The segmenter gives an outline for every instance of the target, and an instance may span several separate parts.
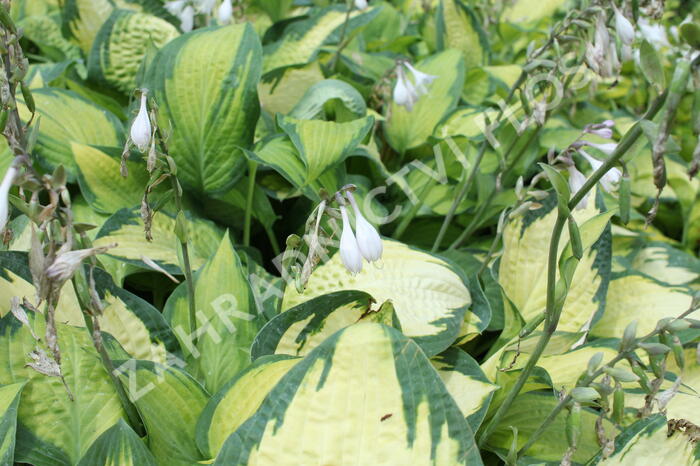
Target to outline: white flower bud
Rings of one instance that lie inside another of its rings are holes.
[[[359,10],[363,10],[367,8],[368,7],[368,3],[367,0],[356,0],[354,1],[355,7]]]
[[[609,139],[613,137],[613,132],[611,128],[610,128],[604,127],[606,128],[592,128],[586,129],[586,133],[593,134],[605,139]]]
[[[229,24],[233,15],[233,9],[231,0],[223,0],[221,4],[218,9],[217,17],[219,24]]]
[[[406,77],[401,65],[397,69],[397,81],[393,91],[393,99],[396,104],[403,106],[410,112],[418,98],[417,92],[411,83]]]
[[[356,239],[350,224],[345,206],[341,205],[340,208],[343,226],[340,241],[340,247],[339,247],[341,259],[343,263],[350,273],[355,274],[359,273],[362,269],[362,256]]]
[[[216,0],[197,0],[198,7],[197,10],[200,13],[207,15],[211,13],[214,8],[214,6],[216,2]]]
[[[132,124],[130,132],[131,139],[141,152],[145,152],[148,148],[151,136],[151,126],[148,114],[147,105],[146,106],[147,99],[146,92],[143,92],[141,96],[141,100],[139,112],[137,116]]]
[[[383,251],[383,247],[381,237],[377,231],[364,217],[360,211],[352,193],[348,191],[346,194],[352,205],[355,213],[356,222],[355,227],[357,243],[362,256],[368,261],[372,262],[380,259]]]
[[[0,185],[0,231],[4,230],[8,220],[9,214],[9,191],[16,176],[18,171],[14,165],[11,165],[8,169]]]
[[[582,187],[585,183],[586,177],[573,165],[568,166],[569,176],[569,187],[572,195],[575,195]],[[581,210],[586,208],[588,200],[589,194],[588,192],[576,206],[576,209]]]
[[[175,16],[179,16],[182,12],[186,4],[186,0],[174,0],[166,2],[164,6],[169,13]]]
[[[187,5],[182,11],[179,16],[181,23],[181,28],[183,32],[191,32],[194,26],[194,22],[195,10],[191,5]]]
[[[414,78],[415,88],[418,92],[418,95],[428,94],[427,86],[431,84],[437,77],[437,76],[427,74],[420,71],[415,68],[408,62],[404,62],[404,64],[410,71]]]
[[[623,44],[630,45],[633,43],[635,36],[635,32],[634,28],[632,24],[622,13],[613,2],[613,7],[615,11],[615,19],[616,31],[618,36]]]

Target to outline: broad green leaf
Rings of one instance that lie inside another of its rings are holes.
[[[522,216],[511,220],[505,228],[503,237],[504,249],[499,268],[499,281],[506,295],[526,322],[531,320],[544,311],[546,304],[546,288],[547,252],[556,215],[556,196],[552,194],[542,201],[543,207],[526,213]],[[611,235],[609,227],[590,229],[591,238],[587,238],[586,243],[592,245],[584,254],[576,269],[564,306],[557,330],[569,332],[587,331],[592,323],[599,319],[604,309],[610,271],[610,251]],[[592,194],[586,209],[579,210],[574,209],[572,213],[579,226],[600,213]],[[565,228],[559,243],[559,254],[568,245],[568,233]],[[515,324],[512,318],[507,320],[507,326]]]
[[[393,328],[372,323],[350,326],[334,334],[293,367],[274,387],[254,415],[226,440],[214,464],[268,464],[279,461],[279,452],[284,452],[285,463],[293,464],[323,464],[340,461],[355,464],[463,464],[478,465],[482,464],[469,426],[437,374],[418,346]]]
[[[429,356],[439,353],[450,345],[458,335],[461,322],[465,319],[479,327],[478,316],[466,312],[473,301],[464,280],[457,269],[441,258],[392,240],[383,240],[382,268],[365,265],[361,273],[355,276],[350,275],[341,262],[339,254],[333,255],[330,260],[319,266],[310,277],[305,292],[300,295],[292,285],[286,288],[281,309],[286,310],[320,295],[341,290],[360,290],[369,294],[379,303],[389,300],[393,303],[403,333],[416,341]],[[483,329],[489,322],[483,322]]]
[[[442,50],[450,48],[460,50],[464,59],[464,63],[468,69],[485,64],[488,47],[487,37],[476,16],[470,7],[464,4],[459,0],[441,0],[436,13],[438,48]]]
[[[639,57],[639,63],[641,71],[648,82],[654,85],[659,89],[663,89],[665,86],[665,78],[663,66],[656,50],[647,40],[643,40],[640,46]]]
[[[144,269],[153,270],[144,263],[142,257],[146,256],[171,273],[181,274],[178,256],[180,248],[179,241],[174,232],[175,218],[167,213],[160,211],[154,214],[152,222],[152,231],[153,241],[149,242],[145,241],[144,227],[138,210],[122,209],[113,214],[102,226],[94,242],[94,246],[104,246],[117,243],[117,246],[108,250],[107,255]],[[197,270],[214,253],[222,235],[221,230],[209,221],[196,218],[188,218],[191,267]]]
[[[58,339],[61,352],[61,369],[74,400],[69,399],[66,389],[58,377],[48,377],[35,371],[26,365],[33,360],[27,355],[38,347],[46,348],[36,342],[28,327],[22,324],[11,314],[7,314],[0,321],[0,345],[3,349],[3,357],[0,361],[0,385],[27,381],[19,402],[17,442],[15,452],[15,461],[23,463],[68,465],[75,464],[97,438],[124,415],[117,394],[94,348],[89,334],[83,329],[57,323]],[[30,322],[36,335],[43,338],[45,331],[43,317],[29,312]]]
[[[696,257],[673,247],[667,243],[659,241],[635,241],[632,251],[624,255],[616,243],[615,249],[618,254],[613,260],[624,268],[630,268],[666,284],[673,285],[689,285],[700,277],[700,260]]]
[[[324,76],[318,61],[313,61],[307,65],[299,67],[287,68],[280,72],[279,76],[276,75],[260,82],[258,88],[261,108],[273,115],[276,113],[287,114],[291,112],[308,90],[315,84],[324,80]]]
[[[497,428],[489,438],[487,445],[505,457],[511,445],[513,436],[511,426],[517,428],[518,436],[518,448],[522,447],[532,433],[539,428],[544,419],[554,407],[558,400],[551,393],[528,393],[517,397]],[[540,438],[525,453],[525,458],[530,458],[527,464],[537,464],[545,461],[558,463],[562,458],[568,447],[566,433],[566,414],[561,412],[548,427]],[[572,461],[578,463],[586,461],[594,455],[600,448],[596,437],[595,424],[597,415],[593,410],[581,409],[581,432],[577,448],[573,455]],[[612,437],[616,429],[608,422],[602,422],[607,437]]]
[[[262,52],[259,39],[250,24],[199,29],[172,40],[158,52],[148,66],[141,87],[149,88],[159,106],[159,122],[163,128],[170,128],[169,153],[177,162],[179,179],[185,187],[201,193],[219,193],[231,188],[242,172],[242,149],[251,145],[259,113],[257,86],[260,75]]]
[[[96,37],[89,56],[88,67],[90,78],[108,85],[125,94],[132,92],[136,87],[136,77],[143,59],[150,47],[160,48],[179,35],[178,30],[170,23],[156,16],[127,10],[114,10],[101,27]]]
[[[128,424],[124,420],[120,419],[116,424],[106,431],[95,441],[87,452],[81,459],[77,466],[156,466],[156,462],[152,455],[143,442]]]
[[[39,160],[44,167],[51,170],[59,165],[63,165],[67,172],[69,181],[75,181],[77,170],[72,151],[72,145],[77,143],[97,146],[120,147],[123,143],[123,127],[115,116],[71,91],[52,88],[32,90],[35,102],[39,128],[39,134],[35,150]],[[25,105],[19,100],[18,105],[21,118],[26,123],[31,115]]]
[[[346,82],[333,79],[327,79],[314,84],[309,88],[290,113],[291,117],[303,120],[317,118],[325,113],[326,104],[334,99],[338,99],[341,103],[347,113],[355,118],[362,117],[366,114],[367,108],[363,97],[357,90]]]
[[[300,120],[289,117],[278,117],[278,125],[289,137],[300,155],[300,157],[306,168],[305,185],[314,181],[327,170],[343,161],[358,144],[363,140],[374,124],[374,118],[370,116],[343,123],[331,121],[313,120]]]
[[[231,243],[229,236],[225,233],[215,254],[198,272],[195,279],[195,299],[197,314],[197,332],[190,328],[189,311],[186,300],[166,306],[170,309],[166,312],[184,351],[193,359],[188,371],[196,376],[210,393],[215,393],[232,377],[251,363],[250,348],[254,338],[263,323],[261,316],[257,315],[256,308],[245,271]],[[192,342],[196,339],[196,347]]]
[[[265,74],[292,66],[305,65],[315,58],[321,46],[333,40],[337,41],[339,33],[347,16],[345,5],[332,5],[316,12],[310,18],[293,23],[285,29],[282,39],[265,47],[265,53],[263,65],[263,74]],[[346,31],[352,31],[370,21],[379,11],[379,7],[372,7],[361,11],[355,9],[350,13]]]
[[[20,382],[7,385],[0,386],[0,463],[10,465],[14,464],[14,459],[15,441],[17,425],[17,414],[21,391],[25,384]]]
[[[448,391],[457,404],[460,410],[475,433],[478,429],[487,412],[493,393],[498,387],[486,377],[475,360],[464,351],[455,347],[451,347],[444,352],[432,358],[431,361]]]
[[[78,143],[72,143],[71,148],[78,171],[78,181],[83,195],[92,208],[99,213],[112,214],[123,208],[132,208],[140,205],[149,177],[143,165],[127,161],[128,177],[123,177],[120,173],[120,161],[118,157],[114,157],[97,148]]]
[[[592,329],[591,334],[598,337],[620,337],[628,324],[634,320],[638,321],[638,335],[646,334],[656,327],[658,320],[667,317],[674,317],[685,311],[689,306],[692,300],[692,291],[686,287],[665,284],[645,275],[632,271],[613,275],[607,294],[605,313]]]
[[[501,21],[513,23],[520,26],[525,25],[531,25],[544,18],[551,18],[557,11],[561,7],[568,1],[566,0],[516,0],[505,7],[502,13]]]
[[[456,105],[459,99],[464,79],[465,68],[464,61],[460,52],[456,50],[450,49],[418,62],[415,66],[419,71],[433,75],[438,76],[428,87],[428,93],[420,97],[418,101],[410,112],[404,107],[398,105],[393,102],[386,108],[385,113],[387,120],[384,127],[386,137],[391,146],[400,153],[425,143],[428,137],[432,135],[437,125]]]
[[[47,87],[51,87],[55,80],[61,77],[71,66],[74,62],[71,60],[67,60],[58,63],[30,64],[27,74],[23,82],[32,90]]]
[[[281,354],[296,356],[304,356],[320,344],[328,337],[340,329],[356,323],[376,313],[379,309],[371,310],[373,299],[369,294],[359,291],[341,291],[322,295],[302,303],[276,316],[265,325],[256,337],[251,350],[251,355],[254,360],[264,355]],[[387,325],[392,323],[390,319]]]
[[[680,429],[673,429],[668,426],[667,418],[660,414],[654,414],[631,425],[615,438],[615,449],[605,460],[600,454],[587,464],[592,465],[630,465],[649,466],[661,464],[688,465],[688,466],[700,464],[700,445],[690,437],[697,433],[692,430],[684,432]]]
[[[21,302],[23,298],[27,298],[29,302],[36,303],[36,290],[34,286],[31,272],[29,268],[26,253],[17,251],[5,251],[0,253],[0,317],[10,314],[11,298],[17,296]],[[73,286],[63,286],[56,308],[56,321],[66,323],[75,326],[84,326],[84,320]]]
[[[130,400],[136,405],[148,433],[148,446],[155,459],[157,464],[178,465],[191,465],[204,459],[195,444],[195,429],[196,423],[208,399],[208,395],[204,389],[184,371],[175,367],[169,367],[148,361],[132,360],[115,362],[123,384],[127,389]]]
[[[226,439],[234,432],[249,418],[256,413],[263,401],[270,391],[287,372],[302,359],[281,355],[273,355],[260,358],[225,384],[209,401],[203,411],[197,425],[197,444],[201,451],[208,457],[216,457]]]
[[[22,19],[18,24],[23,30],[25,38],[37,45],[43,54],[55,62],[59,62],[66,59],[75,60],[81,59],[81,52],[79,47],[65,39],[61,32],[61,27],[54,17],[42,15],[32,15]]]
[[[89,53],[102,25],[106,22],[114,10],[119,8],[146,12],[169,19],[173,19],[168,13],[161,2],[157,0],[65,0],[62,6],[63,27],[66,34],[72,36],[83,51]]]

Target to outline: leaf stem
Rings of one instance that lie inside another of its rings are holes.
[[[246,206],[244,222],[243,243],[246,247],[250,245],[250,238],[251,222],[253,203],[255,191],[255,183],[257,168],[257,163],[250,160],[248,162],[248,186],[246,202]]]

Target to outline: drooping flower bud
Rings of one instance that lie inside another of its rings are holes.
[[[417,93],[414,87],[405,75],[405,73],[400,64],[397,68],[397,81],[393,91],[393,99],[396,104],[403,106],[410,112],[412,109],[418,97]]]
[[[357,243],[360,251],[363,258],[370,262],[376,261],[380,259],[383,251],[383,247],[381,237],[377,231],[364,217],[360,211],[352,193],[348,190],[346,194],[352,205],[354,210],[356,222],[355,227]]]
[[[12,164],[8,169],[0,185],[0,231],[4,230],[9,216],[9,191],[17,174],[17,168]]]
[[[569,187],[572,195],[575,195],[582,187],[585,184],[586,178],[574,165],[568,165],[569,177]],[[576,206],[577,210],[585,209],[587,205],[589,193],[587,193]]]
[[[413,75],[415,88],[417,91],[419,96],[428,93],[427,86],[431,84],[437,77],[437,76],[427,74],[420,71],[415,68],[408,62],[403,62],[403,63],[411,73]]]
[[[116,244],[112,244],[107,246],[76,250],[59,253],[51,265],[46,270],[46,276],[51,279],[60,282],[70,279],[81,264],[84,259],[94,255],[103,253],[108,249],[116,246]]]
[[[181,28],[184,33],[192,31],[194,26],[194,22],[195,10],[191,5],[187,5],[182,11],[179,16],[181,23]]]
[[[612,3],[615,14],[615,19],[616,31],[618,36],[623,44],[630,45],[634,42],[635,34],[634,28],[632,24],[623,14],[614,3]]]
[[[141,152],[145,152],[148,148],[151,137],[151,126],[147,108],[147,96],[145,90],[141,96],[140,108],[136,118],[132,124],[130,132],[131,139]]]
[[[363,10],[367,8],[368,7],[368,3],[367,0],[355,0],[354,3],[355,7],[359,10]]]
[[[230,24],[233,14],[232,0],[223,0],[217,11],[217,17],[219,24]]]
[[[359,273],[362,269],[362,256],[356,239],[351,227],[345,205],[341,205],[340,208],[342,219],[342,230],[339,250],[342,262],[350,273],[355,274]]]
[[[593,134],[605,139],[609,139],[613,137],[613,132],[611,128],[604,127],[602,128],[587,128],[585,131],[586,133]]]

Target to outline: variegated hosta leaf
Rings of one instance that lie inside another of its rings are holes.
[[[115,285],[109,275],[97,268],[93,273],[97,289],[104,306],[103,313],[99,316],[100,329],[114,337],[128,354],[135,358],[152,360],[165,363],[168,352],[173,353],[178,350],[177,343],[171,330],[160,312],[146,301]],[[35,292],[26,252],[0,252],[0,268],[4,275],[0,280],[0,317],[9,312],[11,299],[14,295],[21,300],[26,297],[30,302],[35,302]],[[63,286],[56,312],[56,321],[84,328],[85,324],[73,286]]]
[[[225,440],[234,432],[249,418],[256,413],[266,396],[283,376],[302,359],[283,355],[274,355],[260,358],[225,384],[208,402],[199,419],[197,426],[197,445],[205,456],[213,458],[217,456]]]
[[[26,381],[20,400],[18,415],[18,428],[15,461],[23,463],[67,465],[76,464],[95,439],[124,415],[116,392],[86,330],[58,323],[58,338],[61,354],[61,369],[74,400],[69,399],[66,389],[58,377],[50,377],[39,373],[26,365],[32,361],[28,354],[36,349],[37,344],[28,327],[22,324],[11,314],[7,314],[0,321],[0,345],[3,349],[3,356],[0,360],[0,385]],[[27,312],[35,334],[43,338],[46,329],[42,316]]]
[[[504,10],[501,19],[502,21],[516,24],[521,27],[524,25],[531,25],[544,18],[551,18],[559,8],[566,3],[566,0],[518,0],[510,3]]]
[[[632,269],[669,285],[689,285],[700,277],[700,260],[696,257],[673,247],[669,244],[659,241],[643,241],[638,238],[626,238],[616,237],[614,247],[616,254],[614,258],[614,271],[621,271],[627,269]]]
[[[379,303],[389,300],[393,303],[403,333],[417,342],[429,357],[446,349],[457,337],[462,321],[466,319],[477,328],[484,329],[489,321],[480,321],[479,316],[466,312],[473,301],[463,278],[457,269],[443,259],[395,241],[384,239],[383,266],[365,265],[361,273],[352,277],[345,269],[338,254],[333,255],[330,260],[318,267],[310,277],[305,292],[300,295],[292,285],[286,288],[281,309],[286,310],[320,295],[341,290],[360,290],[369,294]]]
[[[100,82],[105,83],[123,93],[128,94],[136,88],[136,77],[143,59],[150,47],[159,48],[179,35],[178,30],[170,23],[156,16],[127,10],[114,10],[101,27],[97,35],[89,56],[88,69],[90,77]]]
[[[22,19],[18,24],[24,31],[24,37],[37,45],[44,55],[48,57],[53,61],[57,62],[68,59],[71,60],[81,60],[81,52],[79,47],[65,39],[61,32],[61,24],[54,17],[43,15],[32,15]]]
[[[669,425],[670,420],[659,413],[638,421],[615,437],[615,450],[605,459],[600,455],[592,459],[588,465],[608,465],[651,466],[662,464],[667,465],[681,465],[696,466],[700,464],[700,445],[697,441],[698,432],[692,429],[674,428]]]
[[[59,165],[63,165],[67,172],[69,181],[75,181],[77,170],[72,151],[72,145],[77,143],[97,146],[122,147],[124,138],[122,125],[113,114],[69,90],[50,88],[32,90],[32,94],[35,102],[37,115],[40,119],[39,126],[39,133],[35,150],[39,160],[45,168],[52,169]],[[18,110],[23,121],[27,122],[31,116],[23,101],[18,101]]]
[[[98,148],[78,143],[72,143],[71,147],[78,170],[78,180],[83,196],[94,210],[101,213],[112,214],[123,208],[131,208],[139,206],[148,181],[148,175],[143,165],[127,161],[128,177],[123,177],[120,173],[120,162],[119,155],[111,156]]]
[[[295,22],[285,29],[282,39],[265,47],[265,54],[262,73],[267,74],[273,71],[277,72],[287,67],[303,65],[314,59],[322,45],[333,40],[338,40],[339,31],[343,26],[347,15],[345,6],[333,5],[317,11],[313,16],[305,20]],[[360,11],[355,9],[350,13],[346,31],[352,31],[365,24],[375,17],[379,10],[377,6]]]
[[[395,313],[391,304],[372,310],[373,297],[367,293],[359,291],[340,291],[319,296],[300,304],[276,316],[267,323],[257,335],[251,349],[251,355],[254,360],[261,356],[273,354],[283,354],[303,357],[338,330],[361,321],[380,321],[388,326],[398,326],[398,322],[394,325]]]
[[[174,232],[175,218],[164,212],[160,211],[154,214],[152,221],[152,231],[153,241],[149,242],[145,241],[144,227],[139,210],[122,209],[118,211],[105,222],[96,237],[94,246],[104,246],[114,243],[118,243],[116,247],[109,249],[108,255],[144,269],[153,270],[141,260],[145,256],[169,272],[175,274],[181,274],[178,257],[180,245],[179,241]],[[221,230],[211,222],[203,219],[191,218],[188,221],[188,233],[190,249],[190,258],[193,269],[201,267],[210,256],[214,253],[222,235]]]
[[[0,386],[0,464],[5,464],[10,465],[14,464],[14,458],[15,442],[17,423],[17,414],[21,389],[25,386],[23,382],[19,382],[11,384]]]
[[[462,52],[467,69],[483,65],[486,58],[488,46],[487,37],[473,11],[459,0],[441,0],[438,7],[436,20],[438,44],[440,49],[454,48]]]
[[[226,440],[214,464],[270,464],[282,461],[287,464],[443,464],[482,465],[471,429],[440,379],[418,346],[395,329],[379,324],[367,323],[350,326],[334,334],[293,367],[276,385],[262,403],[257,412]]]
[[[499,281],[506,295],[526,322],[531,320],[543,312],[546,306],[547,254],[542,252],[547,250],[556,216],[555,197],[553,193],[542,202],[543,207],[511,220],[505,228],[503,237],[504,249],[499,268]],[[611,264],[611,233],[605,216],[596,216],[600,213],[592,194],[586,209],[574,210],[573,214],[582,232],[586,231],[584,243],[593,244],[584,254],[573,276],[557,330],[569,332],[587,331],[591,324],[599,319],[604,309]],[[568,244],[568,234],[565,228],[558,246],[560,254]],[[507,315],[507,337],[514,335],[513,319]],[[584,227],[586,221],[592,220],[592,228]]]
[[[646,334],[654,329],[660,319],[667,317],[675,317],[688,309],[693,298],[693,291],[685,286],[674,286],[663,283],[648,276],[630,270],[625,272],[613,274],[607,294],[605,313],[592,329],[591,334],[598,337],[620,337],[629,323],[636,320],[638,335]]]
[[[166,306],[166,313],[188,359],[188,371],[201,381],[209,393],[215,393],[232,377],[251,363],[250,348],[254,338],[264,321],[262,316],[257,314],[252,292],[246,276],[246,271],[232,245],[229,236],[225,233],[215,254],[198,272],[195,279],[195,299],[197,314],[197,333],[190,327],[187,295],[183,292],[185,284],[180,285],[179,292],[172,295]]]
[[[178,177],[185,187],[204,193],[219,193],[231,188],[241,173],[242,156],[241,148],[246,148],[252,143],[259,112],[257,89],[261,69],[262,51],[259,38],[250,24],[200,29],[171,41],[157,53],[148,66],[141,86],[151,91],[159,106],[159,122],[163,128],[170,128],[169,150],[178,167]]]
[[[494,432],[489,438],[487,443],[488,447],[499,453],[504,459],[512,445],[513,435],[512,427],[516,428],[518,437],[517,448],[521,448],[529,438],[531,434],[541,426],[543,420],[552,411],[558,400],[550,393],[530,393],[519,395],[509,409]],[[562,412],[548,427],[538,441],[533,444],[525,453],[524,461],[528,464],[536,464],[544,462],[560,462],[568,447],[566,432],[566,415]],[[595,411],[584,408],[581,412],[581,428],[577,448],[573,455],[572,462],[581,463],[586,461],[594,455],[600,448],[596,434],[595,422],[598,416]],[[608,438],[613,437],[617,431],[610,422],[603,422],[603,428]]]
[[[473,432],[477,431],[488,410],[494,392],[498,387],[487,378],[475,360],[464,351],[452,346],[442,353],[432,358],[431,362],[462,413],[467,420]]]
[[[89,53],[102,25],[106,22],[115,9],[125,9],[153,14],[168,19],[173,19],[165,9],[162,2],[155,0],[65,0],[62,9],[63,25],[66,32],[70,34],[85,53]]]
[[[0,253],[0,318],[10,313],[12,297],[17,297],[21,303],[24,297],[30,302],[36,304],[36,290],[34,286],[31,272],[29,267],[26,253],[17,251],[5,251]],[[63,286],[56,308],[56,321],[76,326],[84,326],[84,321],[75,291],[72,286]]]
[[[341,165],[335,170],[329,170],[315,180],[310,180],[307,175],[308,171],[297,149],[291,141],[283,137],[274,137],[266,141],[262,142],[255,152],[246,152],[250,159],[264,166],[271,167],[293,186],[300,192],[312,200],[317,200],[319,189],[324,188],[330,192],[336,190],[339,185],[341,177],[337,172],[343,172],[345,167]]]
[[[204,459],[195,444],[195,429],[196,423],[208,399],[208,394],[199,384],[184,371],[176,367],[165,366],[148,361],[131,360],[115,362],[122,383],[128,392],[129,399],[136,405],[148,434],[148,446],[158,465],[190,466]]]
[[[314,181],[327,170],[343,161],[358,144],[362,141],[374,124],[374,117],[366,117],[343,123],[319,120],[298,120],[294,118],[280,116],[277,121],[281,129],[288,135],[298,152],[306,168],[304,186]]]
[[[438,53],[414,65],[420,71],[438,77],[428,87],[428,94],[421,96],[413,107],[411,111],[393,102],[386,108],[385,115],[387,119],[384,127],[387,140],[394,149],[401,153],[425,143],[428,137],[432,135],[437,125],[458,103],[464,80],[465,66],[461,53],[453,49]]]
[[[95,441],[87,452],[81,459],[77,466],[110,466],[114,465],[127,466],[156,466],[155,460],[145,444],[125,421],[120,419],[116,424],[106,431]]]
[[[342,104],[345,114],[341,115],[346,117],[343,121],[350,119],[362,117],[366,115],[367,107],[363,97],[356,89],[346,82],[333,79],[326,79],[311,86],[290,112],[291,117],[304,120],[313,119],[318,117],[324,113],[324,104],[333,99],[338,99]]]

